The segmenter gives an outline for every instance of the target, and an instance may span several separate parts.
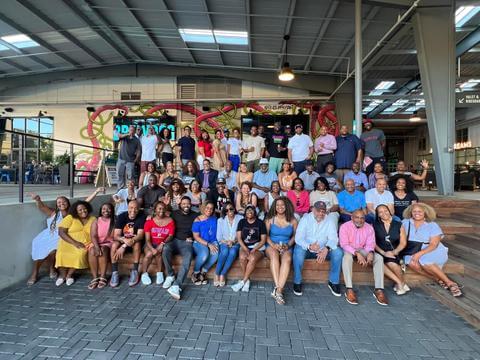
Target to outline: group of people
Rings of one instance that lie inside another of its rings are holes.
[[[238,256],[242,273],[241,279],[230,286],[235,291],[250,291],[251,276],[260,260],[268,256],[274,285],[271,295],[278,304],[285,304],[284,290],[290,271],[293,266],[293,293],[302,296],[302,272],[305,259],[315,259],[318,264],[329,260],[330,268],[327,286],[334,296],[341,296],[340,277],[342,271],[346,289],[345,298],[351,304],[358,304],[352,282],[353,262],[365,267],[372,264],[375,284],[374,296],[379,305],[389,304],[384,289],[384,276],[395,282],[394,290],[400,296],[411,290],[405,281],[402,267],[406,266],[436,281],[454,296],[462,296],[461,288],[441,270],[448,257],[448,249],[441,243],[442,231],[435,221],[435,212],[430,206],[419,202],[413,191],[413,180],[422,179],[429,163],[421,162],[425,172],[420,175],[407,172],[403,162],[397,163],[397,171],[387,176],[384,171],[384,134],[367,122],[360,140],[343,126],[338,137],[331,136],[323,126],[320,137],[313,142],[300,125],[295,125],[295,134],[288,139],[288,131],[275,122],[273,134],[263,136],[256,125],[251,127],[251,136],[242,143],[239,130],[235,128],[233,139],[224,131],[216,130],[214,142],[210,142],[208,133],[203,132],[196,151],[188,126],[174,147],[184,167],[181,172],[175,171],[171,157],[162,157],[163,173],[157,170],[157,152],[154,159],[143,157],[143,137],[136,138],[134,126],[121,140],[118,165],[133,169],[121,155],[132,154],[143,159],[138,190],[132,174],[113,197],[113,201],[102,205],[97,217],[93,217],[89,199],[71,205],[65,197],[58,198],[56,209],[50,209],[35,195],[36,204],[49,216],[48,227],[34,241],[33,249],[43,247],[41,254],[31,251],[35,264],[29,284],[35,283],[42,260],[49,260],[52,278],[60,271],[55,284],[74,284],[74,270],[89,268],[92,278],[89,289],[120,286],[119,261],[128,252],[133,252],[133,263],[128,282],[131,287],[139,284],[150,285],[153,281],[149,267],[153,261],[156,265],[155,283],[164,287],[173,298],[180,299],[192,260],[194,264],[191,280],[194,285],[208,284],[207,272],[215,266],[212,285],[223,288],[227,283],[227,273]],[[176,253],[183,259],[176,274],[173,269]],[[106,274],[110,262],[112,274],[109,283]],[[141,145],[131,146],[137,140]],[[316,153],[316,165],[312,160]]]

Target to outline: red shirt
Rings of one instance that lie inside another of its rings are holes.
[[[173,236],[175,232],[175,224],[173,220],[172,220],[164,226],[160,226],[152,219],[145,221],[144,230],[145,233],[150,233],[151,237],[151,241],[153,245],[158,245],[165,242],[165,241],[169,236]]]
[[[198,147],[203,147],[204,149],[205,156],[208,158],[211,158],[212,156],[212,144],[213,143],[202,140],[199,140],[198,143]]]

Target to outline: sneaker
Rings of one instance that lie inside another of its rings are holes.
[[[202,272],[201,275],[200,279],[202,284],[203,285],[209,284],[208,283],[207,273],[206,272]]]
[[[249,292],[250,288],[250,280],[247,280],[244,284],[241,290],[243,291],[241,292]]]
[[[163,272],[157,272],[156,275],[156,285],[161,285],[164,281],[164,276]]]
[[[333,283],[329,281],[328,283],[328,287],[333,295],[337,297],[341,297],[340,285],[338,284],[333,284]]]
[[[358,303],[356,295],[352,288],[348,288],[346,291],[345,296],[347,302],[353,305],[357,305]]]
[[[175,277],[173,276],[167,276],[164,282],[163,281],[163,286],[161,286],[165,289],[166,289],[170,288],[173,283],[175,279]]]
[[[139,280],[138,270],[131,270],[129,279],[128,284],[131,288],[132,287],[138,284]]]
[[[200,278],[201,274],[199,273],[192,273],[191,278],[192,283],[197,286],[202,284],[202,280]]]
[[[61,286],[65,281],[65,279],[60,277],[56,280],[55,284],[57,287]]]
[[[110,283],[110,287],[114,288],[118,286],[119,284],[119,272],[117,271],[113,271],[115,272],[112,272]]]
[[[236,284],[235,284],[231,286],[232,290],[235,292],[237,292],[241,290],[245,284],[244,284],[243,280],[238,281]]]
[[[76,281],[72,278],[67,278],[66,281],[66,285],[69,286],[70,286]]]
[[[303,295],[302,288],[302,284],[295,284],[294,282],[293,286],[293,290],[294,294],[298,296],[302,296]]]
[[[383,290],[384,289],[376,289],[373,294],[378,304],[384,306],[388,305],[388,300]]]
[[[173,285],[169,287],[167,291],[174,299],[179,300],[180,300],[180,292],[181,290],[178,285]]]
[[[403,288],[405,287],[398,288],[400,287],[396,287],[395,293],[400,296],[401,295],[407,294],[406,293],[407,291]]]
[[[152,282],[148,273],[146,272],[144,272],[141,276],[141,281],[143,285],[151,285]]]
[[[403,290],[407,292],[411,291],[410,287],[405,283],[403,286]]]

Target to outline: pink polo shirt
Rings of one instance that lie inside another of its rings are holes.
[[[370,224],[366,223],[360,228],[357,228],[353,222],[354,221],[349,221],[341,225],[339,232],[339,243],[341,248],[345,251],[349,253],[354,254],[356,250],[363,249],[367,252],[374,251],[375,247],[375,233],[373,228]]]

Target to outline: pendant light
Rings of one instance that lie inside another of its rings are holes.
[[[282,66],[281,70],[278,75],[278,79],[281,81],[289,81],[293,80],[295,76],[292,70],[288,61],[288,41],[291,37],[289,35],[285,35],[283,38],[285,41],[285,61]]]

